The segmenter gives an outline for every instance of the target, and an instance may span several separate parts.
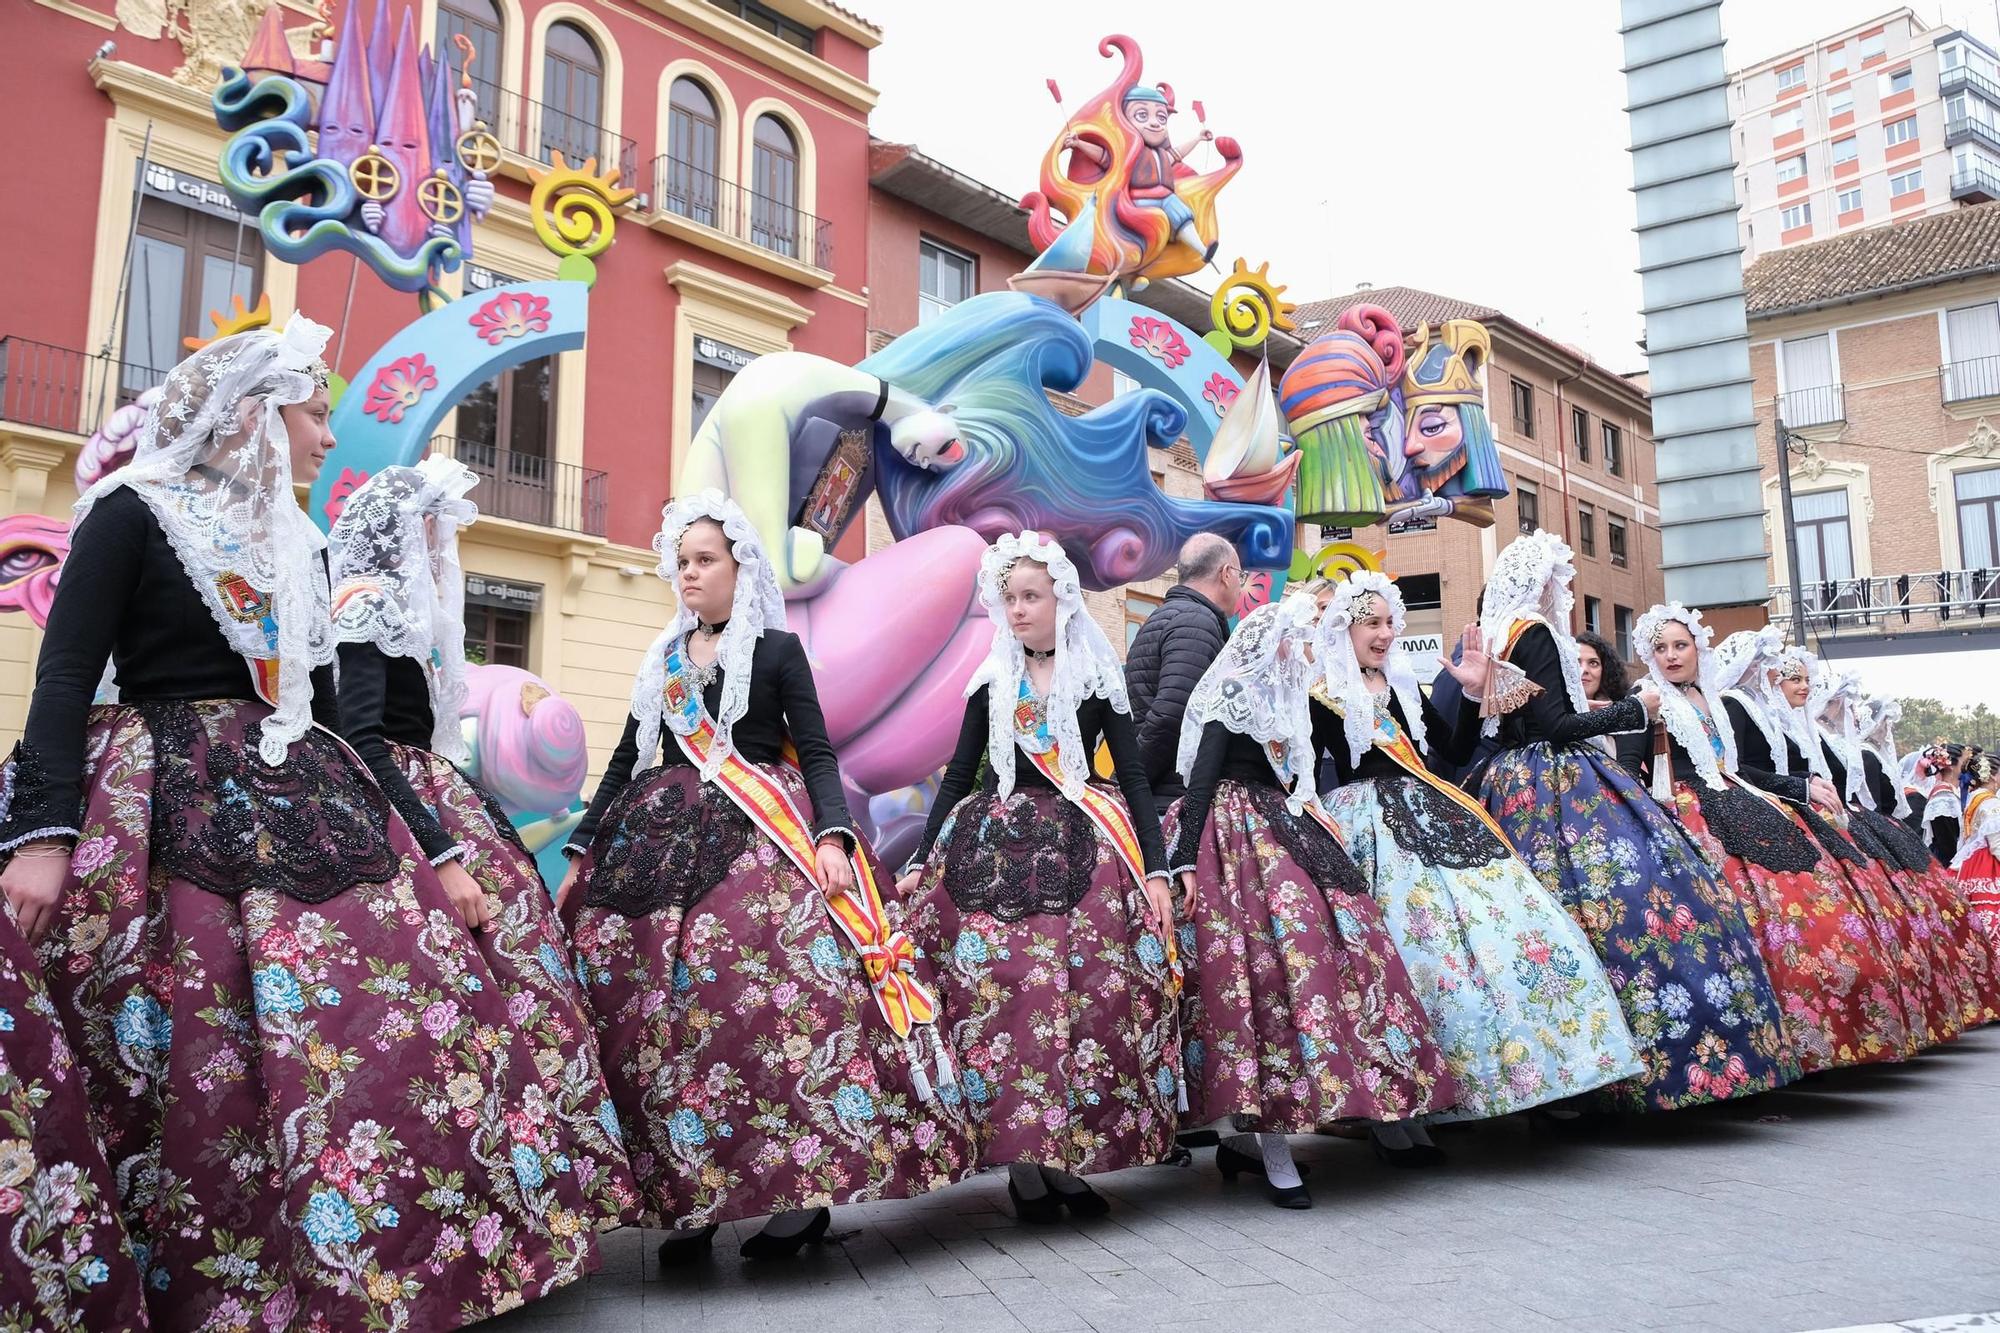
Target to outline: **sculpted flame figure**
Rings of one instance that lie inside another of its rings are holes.
[[[1040,175],[1041,189],[1026,196],[1021,205],[1030,212],[1030,238],[1046,250],[1070,223],[1086,218],[1093,229],[1090,270],[1127,280],[1135,289],[1150,280],[1197,272],[1212,257],[1218,240],[1214,197],[1242,166],[1238,143],[1203,129],[1176,145],[1169,124],[1177,110],[1171,86],[1141,84],[1142,57],[1135,39],[1115,34],[1100,42],[1100,54],[1121,56],[1124,64],[1112,85],[1083,104],[1045,154]],[[1197,174],[1185,159],[1202,143],[1213,141],[1221,164],[1207,174]]]

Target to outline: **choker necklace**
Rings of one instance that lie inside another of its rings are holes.
[[[1023,647],[1026,657],[1031,660],[1051,660],[1055,653],[1055,649],[1039,650],[1027,647],[1024,643]]]
[[[699,631],[706,637],[711,638],[718,637],[726,628],[729,621],[725,620],[712,625],[705,623],[698,622]]]

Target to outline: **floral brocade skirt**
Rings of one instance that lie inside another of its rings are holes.
[[[493,798],[443,757],[423,748],[391,743],[392,755],[416,794],[454,842],[467,849],[459,861],[491,900],[495,915],[474,938],[505,999],[509,1020],[529,1045],[545,1095],[573,1145],[571,1165],[594,1208],[593,1223],[603,1230],[638,1220],[638,1200],[623,1146],[621,1125],[599,1066],[594,1030],[566,938],[534,860]]]
[[[496,978],[409,835],[358,760],[323,731],[310,730],[275,769],[256,757],[265,704],[231,700],[95,708],[86,738],[86,803],[61,914],[40,950],[50,992],[78,1058],[159,1329],[453,1329],[545,1296],[595,1266],[594,1211],[573,1164],[585,1155],[564,1130]]]
[[[564,909],[647,1225],[682,1229],[800,1209],[920,1195],[952,1183],[973,1169],[972,1153],[944,1090],[935,1089],[917,1072],[918,1046],[897,1037],[881,1015],[856,951],[832,919],[819,888],[715,786],[684,764],[639,772],[606,811]],[[811,810],[801,779],[789,766],[770,769],[801,811]]]
[[[1583,931],[1517,857],[1473,814],[1412,776],[1351,782],[1333,793],[1330,810],[1388,923],[1392,939],[1410,970],[1460,1089],[1459,1110],[1451,1118],[1476,1119],[1497,1116],[1594,1090],[1638,1074],[1638,1051],[1610,981]]]
[[[1671,1109],[1766,1091],[1795,1080],[1801,1073],[1755,940],[1732,893],[1719,882],[1681,828],[1626,770],[1591,746],[1534,743],[1496,755],[1483,778],[1481,797],[1523,860],[1584,929],[1616,989],[1639,1048],[1643,1072],[1603,1093],[1609,1103],[1628,1110]]]
[[[1177,926],[1185,978],[1181,1017],[1189,1106],[1186,1124],[1197,1127],[1230,1115],[1251,1119],[1251,1130],[1306,1134],[1343,1120],[1398,1121],[1445,1111],[1463,1099],[1414,984],[1356,867],[1333,836],[1307,816],[1291,814],[1278,788],[1226,780],[1217,784],[1196,856],[1197,898],[1193,914]],[[1180,804],[1168,817],[1168,845],[1176,845]]]
[[[1884,951],[1864,909],[1835,868],[1837,864],[1790,814],[1758,796],[1734,787],[1709,794],[1707,806],[1690,783],[1675,781],[1675,816],[1736,896],[1756,937],[1784,1018],[1786,1034],[1805,1072],[1903,1058],[1913,1051],[1911,1029],[1890,954]],[[1769,824],[1773,836],[1762,841],[1762,859],[1744,842],[1759,840],[1736,826]],[[1709,817],[1732,820],[1728,837]]]
[[[1084,1175],[1158,1162],[1172,1154],[1180,1092],[1181,1053],[1166,949],[1145,923],[1144,895],[1124,863],[1083,812],[1052,788],[1018,788],[1006,798],[975,790],[950,813],[906,908],[909,933],[934,963],[943,1031],[958,1054],[961,1103],[984,1166],[1031,1162]]]
[[[116,1188],[91,1124],[82,1073],[75,1064],[30,947],[15,926],[10,909],[0,905],[0,1328],[70,1333],[99,1333],[148,1327],[142,1283],[118,1209]]]

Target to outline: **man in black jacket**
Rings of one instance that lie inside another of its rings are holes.
[[[1239,556],[1230,541],[1213,534],[1197,534],[1178,553],[1177,586],[1169,590],[1161,606],[1140,627],[1128,651],[1125,676],[1147,774],[1161,809],[1184,792],[1175,764],[1182,721],[1193,688],[1220,653],[1229,635],[1229,618],[1241,593],[1243,572]]]

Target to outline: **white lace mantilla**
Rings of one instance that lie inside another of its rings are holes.
[[[1026,653],[1007,623],[1003,582],[1017,560],[1034,560],[1046,566],[1055,588],[1057,619],[1052,676],[1044,700],[1049,730],[1056,742],[1065,797],[1077,800],[1088,778],[1090,756],[1084,752],[1077,711],[1091,697],[1106,698],[1118,712],[1131,713],[1120,661],[1104,634],[1085,609],[1077,569],[1058,544],[1026,531],[1002,536],[984,553],[979,576],[979,594],[994,628],[989,653],[967,682],[966,697],[988,686],[988,758],[1000,797],[1010,796],[1015,786],[1017,734],[1013,708],[1026,670]]]
[[[148,506],[227,644],[243,658],[279,662],[277,700],[262,726],[261,759],[275,766],[311,724],[311,670],[334,661],[336,643],[329,615],[329,589],[321,557],[327,540],[302,511],[293,493],[289,438],[280,409],[310,399],[316,388],[312,373],[331,331],[295,312],[281,332],[254,330],[218,339],[179,364],[168,376],[159,402],[149,411],[132,461],[85,491],[74,507],[73,534],[99,501],[119,488],[129,488]]]
[[[673,585],[677,603],[675,616],[647,650],[634,681],[630,710],[639,723],[637,741],[641,764],[651,763],[659,748],[663,724],[678,735],[692,734],[698,720],[680,713],[667,713],[664,702],[668,654],[700,621],[682,596],[677,557],[682,537],[693,523],[707,519],[720,524],[738,565],[730,618],[720,637],[715,663],[723,675],[714,742],[701,769],[703,779],[712,779],[733,750],[732,728],[747,713],[754,647],[767,629],[788,629],[784,600],[773,568],[744,511],[718,490],[708,489],[667,504],[653,548],[660,558],[655,572]]]
[[[1758,630],[1732,632],[1714,651],[1717,683],[1724,698],[1734,698],[1763,736],[1771,752],[1774,770],[1782,776],[1790,771],[1784,735],[1777,720],[1771,715],[1765,699],[1765,690],[1769,688],[1767,674],[1784,648],[1783,633],[1769,624]],[[1726,713],[1717,719],[1719,727],[1726,721]]]
[[[1572,550],[1555,534],[1540,529],[1516,539],[1499,556],[1485,589],[1479,624],[1487,653],[1499,659],[1517,622],[1527,620],[1545,624],[1555,641],[1567,695],[1574,711],[1587,714],[1590,704],[1583,686],[1578,645],[1568,629],[1575,602],[1571,586],[1576,574]],[[1501,714],[1492,711],[1482,724],[1483,735],[1497,736]]]
[[[1376,711],[1381,706],[1368,683],[1353,645],[1352,626],[1378,607],[1390,616],[1395,635],[1400,636],[1406,627],[1406,607],[1392,581],[1378,571],[1361,570],[1351,573],[1339,584],[1319,623],[1315,652],[1327,695],[1338,704],[1351,763],[1358,764],[1376,738]],[[1390,690],[1402,704],[1408,733],[1421,751],[1428,745],[1422,715],[1422,701],[1413,666],[1399,644],[1392,644],[1382,669]]]
[[[1309,694],[1317,666],[1308,648],[1313,643],[1317,610],[1311,597],[1296,595],[1257,608],[1241,620],[1222,652],[1191,692],[1179,737],[1176,766],[1184,781],[1191,779],[1205,729],[1212,721],[1259,743],[1287,795],[1293,813],[1303,812],[1306,802],[1318,800]]]
[[[430,749],[453,763],[465,763],[471,756],[459,721],[467,695],[464,647],[464,578],[458,551],[458,532],[477,519],[477,508],[467,497],[479,478],[459,461],[432,455],[413,466],[390,466],[375,474],[348,499],[331,531],[334,626],[340,642],[372,644],[387,656],[412,658],[424,668],[434,722]]]
[[[1838,754],[1846,771],[1846,789],[1842,794],[1845,799],[1869,809],[1876,807],[1867,783],[1863,750],[1853,709],[1860,696],[1859,680],[1853,673],[1839,671],[1824,661],[1818,663],[1813,676],[1813,687],[1807,706],[1820,731]]]
[[[1660,716],[1670,736],[1686,750],[1703,784],[1713,789],[1724,788],[1726,775],[1735,773],[1737,762],[1733,733],[1725,718],[1713,712],[1721,707],[1716,654],[1711,650],[1712,631],[1702,621],[1701,613],[1675,602],[1654,606],[1638,620],[1633,632],[1634,648],[1661,697]],[[1698,658],[1696,682],[1711,711],[1710,723],[1705,724],[1700,711],[1681,685],[1668,681],[1656,657],[1656,639],[1670,622],[1685,626],[1696,646]],[[1722,750],[1719,762],[1710,739],[1710,724]]]

